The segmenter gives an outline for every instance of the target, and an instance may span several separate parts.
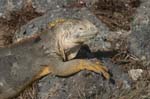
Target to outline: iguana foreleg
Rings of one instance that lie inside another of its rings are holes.
[[[36,78],[39,78],[48,74],[51,73],[58,76],[69,76],[83,70],[87,70],[92,71],[98,73],[102,73],[103,76],[107,79],[111,78],[110,77],[109,72],[108,74],[108,69],[99,62],[94,62],[90,60],[82,59],[73,59],[75,60],[71,60],[66,62],[62,62],[58,65],[60,66],[53,66],[51,65],[47,66],[41,70],[40,74],[39,72]]]

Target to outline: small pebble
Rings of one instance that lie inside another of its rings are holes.
[[[134,81],[138,80],[138,78],[142,76],[143,70],[141,69],[132,69],[128,71],[129,76],[134,80],[136,80]]]

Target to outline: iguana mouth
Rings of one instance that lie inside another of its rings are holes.
[[[94,33],[96,34],[92,33],[94,34],[88,34],[81,36],[80,37],[75,39],[75,41],[73,41],[74,43],[79,44],[83,44],[84,42],[94,38],[97,34],[99,32]]]

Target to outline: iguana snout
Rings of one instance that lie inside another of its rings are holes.
[[[85,19],[81,20],[75,19],[77,20],[72,20],[64,22],[58,29],[58,26],[56,30],[58,34],[57,36],[58,38],[59,52],[63,58],[65,60],[69,60],[75,57],[79,50],[82,44],[86,41],[91,39],[95,37],[98,31],[98,30],[94,24],[89,21]]]

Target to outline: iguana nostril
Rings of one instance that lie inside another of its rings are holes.
[[[24,30],[23,35],[26,35],[28,33],[25,31]]]
[[[89,30],[97,34],[97,29],[94,27],[90,27]]]
[[[76,38],[79,38],[79,35],[76,35]]]

